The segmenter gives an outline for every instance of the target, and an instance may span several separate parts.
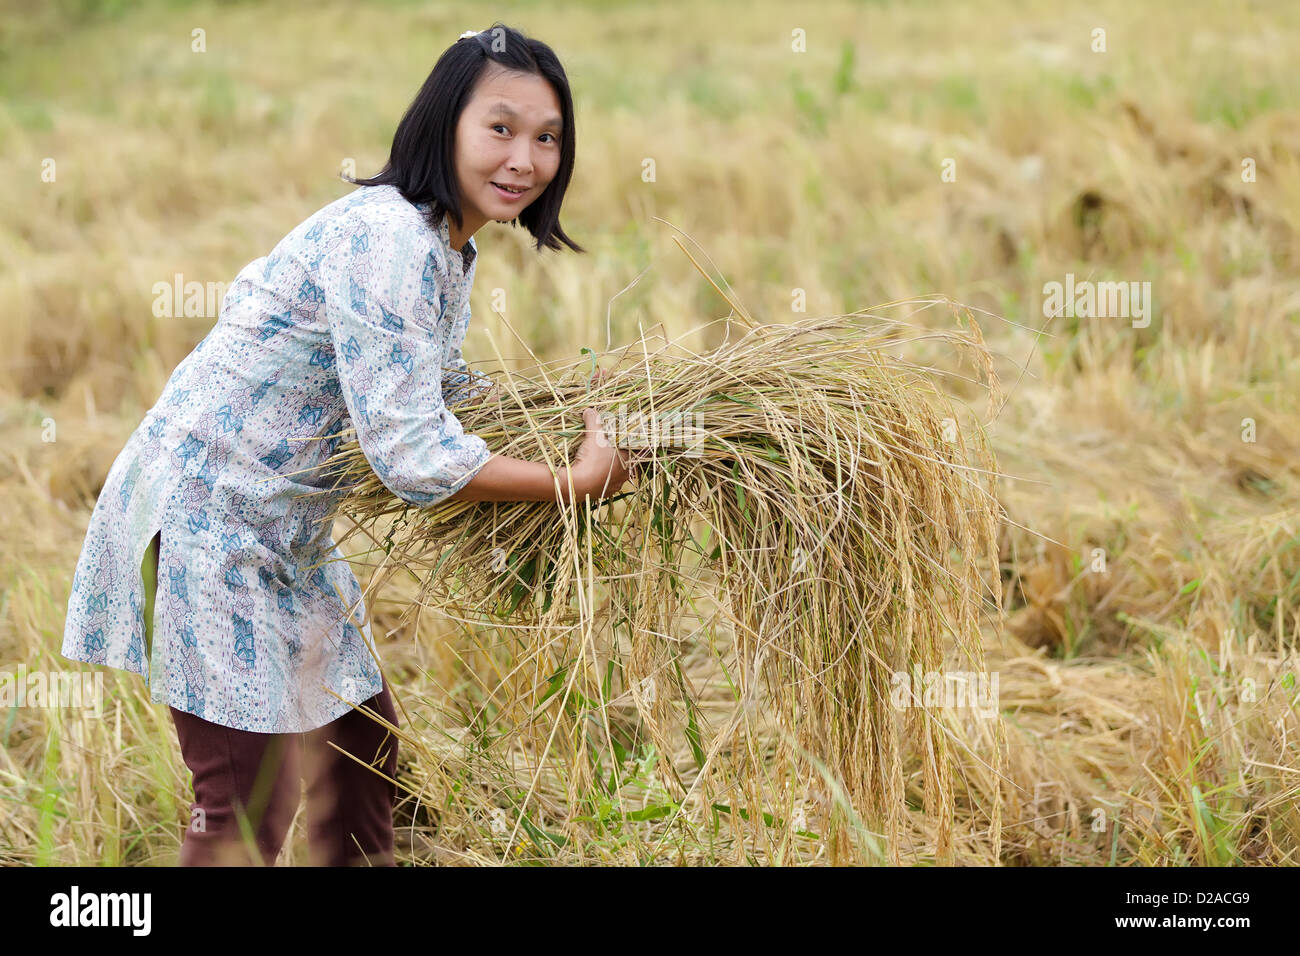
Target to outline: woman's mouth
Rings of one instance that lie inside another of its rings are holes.
[[[514,192],[494,182],[490,183],[498,195],[506,202],[514,202],[519,200],[526,194],[527,189]]]

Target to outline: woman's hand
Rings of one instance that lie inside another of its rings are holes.
[[[575,491],[578,496],[589,495],[598,500],[617,494],[630,475],[630,460],[627,452],[616,448],[604,433],[599,415],[593,407],[584,410],[585,436],[571,467],[571,472]]]

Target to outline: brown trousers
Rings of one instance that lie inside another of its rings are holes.
[[[320,729],[300,734],[269,734],[237,730],[209,722],[170,707],[185,763],[193,774],[195,797],[179,860],[181,866],[274,864],[299,805],[301,783],[306,780],[309,864],[319,866],[395,866],[393,819],[398,740],[361,711],[352,710]],[[395,726],[400,726],[386,681],[382,692],[363,704]],[[250,852],[249,843],[256,845],[257,858]]]

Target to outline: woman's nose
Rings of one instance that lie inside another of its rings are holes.
[[[527,145],[523,145],[522,150],[517,149],[511,159],[510,168],[512,172],[524,175],[532,171],[533,166],[531,159],[531,147]]]

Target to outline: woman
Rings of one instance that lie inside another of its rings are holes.
[[[366,704],[396,726],[397,716],[379,668],[360,588],[322,520],[342,490],[317,470],[351,426],[369,462],[391,492],[410,502],[597,499],[616,493],[628,477],[626,459],[601,439],[595,410],[585,410],[586,434],[574,464],[555,473],[545,464],[491,454],[480,437],[465,433],[448,405],[482,393],[461,354],[477,257],[473,234],[489,220],[523,223],[541,247],[581,249],[564,234],[557,219],[574,163],[572,100],[564,71],[549,46],[499,24],[480,34],[465,34],[442,54],[396,130],[388,163],[379,174],[299,224],[268,254],[243,268],[228,291],[217,324],[180,365],[113,465],[96,505],[74,577],[62,651],[65,657],[146,674],[153,701],[169,703],[184,758],[194,775],[195,800],[181,855],[181,864],[244,862],[239,817],[245,818],[262,861],[273,864],[296,809],[300,771],[307,776],[311,858],[326,864],[391,864],[396,739],[352,706]],[[374,771],[335,751],[330,742],[376,766]],[[157,600],[148,593],[157,564]]]

